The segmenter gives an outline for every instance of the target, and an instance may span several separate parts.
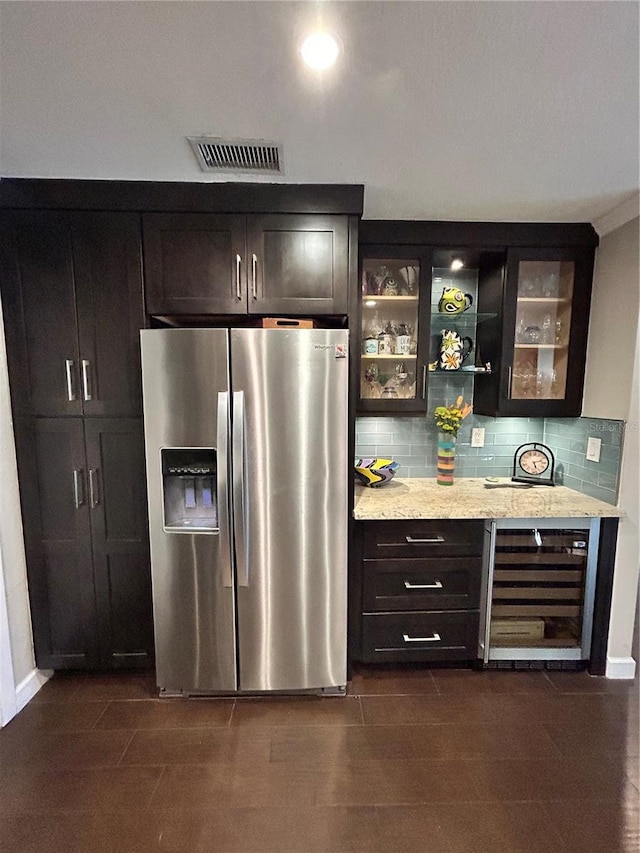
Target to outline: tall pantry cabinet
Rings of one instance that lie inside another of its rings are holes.
[[[153,646],[139,359],[139,331],[144,325],[140,220],[138,214],[52,211],[3,211],[0,227],[0,280],[8,358],[36,660],[39,667],[109,669],[148,666]]]

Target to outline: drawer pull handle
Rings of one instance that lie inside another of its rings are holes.
[[[405,579],[404,584],[406,589],[442,589],[443,585],[441,581],[436,581],[431,584],[413,584]]]
[[[445,541],[444,537],[440,535],[432,538],[414,538],[410,536],[405,537],[407,544],[439,544]]]
[[[425,642],[440,641],[441,639],[440,635],[434,632],[432,636],[428,637],[411,637],[407,634],[403,634],[403,638],[405,643],[414,642]]]

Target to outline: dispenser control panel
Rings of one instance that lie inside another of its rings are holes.
[[[217,452],[215,448],[162,448],[161,453],[163,489],[164,529],[169,532],[196,533],[210,533],[218,531],[217,491]]]

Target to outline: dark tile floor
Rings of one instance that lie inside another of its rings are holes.
[[[0,852],[115,853],[162,851],[225,853],[380,851],[387,853],[515,853],[519,851],[606,853],[640,850],[638,757],[639,737],[638,682],[612,682],[577,673],[511,672],[452,670],[369,670],[356,673],[344,698],[296,697],[157,700],[152,679],[139,676],[56,676],[0,734]]]

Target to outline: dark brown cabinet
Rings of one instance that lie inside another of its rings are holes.
[[[478,344],[487,359],[498,368],[495,373],[476,385],[473,410],[478,414],[506,416],[579,417],[581,413],[594,257],[593,248],[513,248],[508,250],[505,271],[479,290],[479,310],[494,312],[495,318],[478,327]]]
[[[142,426],[139,419],[34,418],[30,439],[32,443],[31,476],[23,504],[36,658],[39,667],[116,669],[149,666],[153,641]],[[30,443],[24,433],[21,441]]]
[[[491,416],[578,417],[581,411],[594,257],[599,238],[589,224],[490,223],[361,221],[359,230],[360,286],[359,314],[351,321],[361,332],[358,411],[389,413],[424,411],[426,388],[430,397],[429,408],[454,401],[459,394],[473,398],[474,413]],[[401,325],[417,328],[414,353],[389,353],[382,334],[383,353],[373,340],[388,325],[390,331]],[[441,365],[443,333],[451,330],[472,345],[459,368]],[[462,290],[468,305],[439,304],[446,289]],[[409,285],[418,278],[417,293]]]
[[[358,606],[352,610],[352,620],[357,623],[353,632],[359,640],[352,644],[351,656],[365,663],[456,661],[468,661],[477,658],[479,629],[479,597],[481,584],[484,525],[482,521],[420,520],[416,521],[372,521],[355,524],[360,558],[352,587],[358,597]]]
[[[11,372],[14,412],[42,416],[133,416],[141,414],[139,354],[139,329],[143,326],[142,281],[139,216],[132,214],[46,212],[4,213],[0,236],[0,265],[8,354]]]
[[[365,245],[360,250],[360,328],[357,409],[362,412],[425,412],[428,375],[427,366],[429,351],[429,300],[427,295],[432,263],[431,252],[424,248],[384,245]]]
[[[296,315],[343,315],[347,313],[349,270],[349,217],[341,215],[309,214],[258,214],[250,215],[160,213],[143,215],[144,254],[147,313],[158,316],[185,315],[260,315],[273,314]]]
[[[138,214],[54,211],[4,211],[0,223],[0,281],[9,371],[36,661],[40,667],[100,669],[147,666],[152,658],[151,592],[147,533],[139,342],[139,330],[144,326],[140,226]]]

